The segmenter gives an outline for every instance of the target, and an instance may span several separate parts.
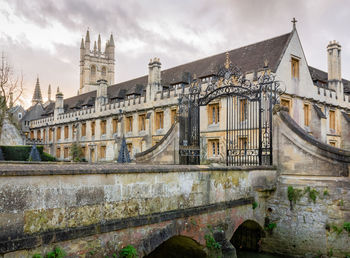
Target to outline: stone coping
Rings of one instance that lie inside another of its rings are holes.
[[[211,166],[205,165],[156,165],[134,164],[122,164],[110,163],[100,164],[78,163],[69,163],[71,164],[63,163],[0,163],[0,176],[32,176],[55,175],[73,175],[96,174],[107,174],[130,173],[156,173],[179,172],[195,172],[218,171],[235,171],[270,170],[276,170],[276,166],[242,166],[238,167],[234,166],[212,165]]]
[[[280,110],[280,116],[283,122],[295,133],[304,140],[319,149],[319,154],[328,158],[342,162],[346,163],[350,163],[350,151],[334,147],[320,141],[310,135],[294,121],[291,117],[288,112],[282,110],[281,112]]]

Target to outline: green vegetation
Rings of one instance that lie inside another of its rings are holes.
[[[323,196],[329,196],[329,193],[327,189],[325,189],[323,193]]]
[[[138,256],[137,250],[131,245],[127,245],[127,246],[121,249],[119,253],[120,257],[121,258],[137,258]],[[115,257],[114,255],[113,257]]]
[[[277,224],[275,223],[270,223],[266,226],[266,230],[269,231],[273,231],[273,229],[277,227]]]
[[[339,202],[339,206],[344,206],[344,201],[341,199]]]
[[[327,255],[330,257],[334,256],[333,255],[333,248],[329,248],[331,249],[329,250]]]
[[[77,143],[73,143],[71,146],[70,150],[70,154],[72,158],[72,159],[74,162],[78,162],[83,161],[83,154],[82,147],[78,144]]]
[[[206,234],[204,237],[206,241],[206,247],[210,250],[217,250],[221,249],[221,244],[217,242],[216,241],[213,236],[211,232],[210,234]]]
[[[66,254],[64,250],[59,247],[55,247],[53,251],[49,252],[46,256],[46,258],[62,258],[66,256]]]
[[[34,258],[43,258],[41,254],[35,254],[31,257]]]
[[[312,190],[309,186],[305,188],[304,192],[305,194],[308,193],[308,195],[309,199],[311,199],[315,204],[316,202],[316,200],[319,193],[317,190],[313,189]]]
[[[343,228],[337,226],[337,225],[334,224],[332,225],[331,226],[332,231],[336,233],[338,235],[342,233],[343,229]]]
[[[2,150],[4,157],[5,161],[28,161],[32,146],[26,145],[23,146],[0,146]],[[56,158],[44,152],[43,151],[43,146],[37,146],[40,156],[42,161],[56,161]]]
[[[252,206],[253,210],[257,208],[258,206],[258,204],[255,200],[252,204]]]
[[[288,186],[287,192],[288,198],[288,199],[290,202],[291,211],[293,208],[293,204],[296,204],[297,200],[298,202],[302,196],[302,190],[300,189],[296,189],[291,186]]]
[[[343,229],[347,231],[350,237],[350,222],[344,222],[343,227]]]

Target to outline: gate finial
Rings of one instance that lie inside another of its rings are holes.
[[[229,67],[231,63],[229,55],[229,54],[228,50],[226,53],[225,68],[228,69],[229,69]]]

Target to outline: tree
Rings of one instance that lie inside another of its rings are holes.
[[[82,147],[77,143],[73,143],[71,146],[70,151],[71,157],[72,155],[72,160],[75,162],[79,162],[83,160],[83,154]]]
[[[23,75],[16,75],[13,67],[9,63],[3,52],[1,57],[0,72],[0,105],[1,111],[7,111],[14,103],[18,101],[23,92]]]

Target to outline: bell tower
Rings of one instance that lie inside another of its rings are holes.
[[[92,91],[96,90],[100,85],[96,82],[101,79],[106,80],[108,86],[114,84],[115,76],[115,46],[114,41],[112,33],[106,43],[104,52],[102,51],[101,46],[101,37],[99,34],[97,41],[98,42],[94,41],[93,47],[90,51],[90,35],[89,30],[86,31],[85,41],[82,37],[80,48],[80,83],[79,94],[81,94]]]

